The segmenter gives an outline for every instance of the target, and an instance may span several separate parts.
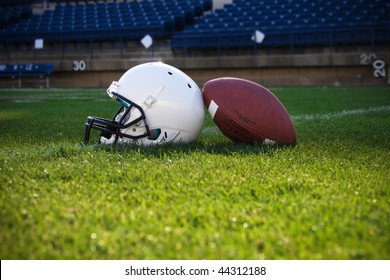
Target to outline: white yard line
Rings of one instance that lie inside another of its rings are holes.
[[[379,107],[372,107],[365,109],[344,110],[340,112],[334,112],[322,114],[308,114],[304,115],[292,116],[291,117],[293,121],[308,120],[322,120],[341,118],[346,116],[357,115],[361,115],[375,112],[390,111],[390,106],[381,106]]]
[[[378,107],[372,107],[364,109],[344,110],[340,112],[334,112],[322,114],[306,114],[304,115],[290,116],[294,123],[294,121],[300,121],[323,120],[327,120],[345,117],[346,116],[357,115],[361,115],[371,113],[387,111],[390,111],[390,106],[380,106]],[[202,134],[215,134],[220,133],[219,129],[215,126],[210,126],[212,127],[204,127],[202,131]]]

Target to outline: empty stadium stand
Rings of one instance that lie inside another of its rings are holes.
[[[220,53],[222,49],[241,48],[288,47],[292,50],[297,47],[306,46],[322,46],[335,47],[345,45],[367,44],[373,47],[378,44],[390,43],[390,2],[386,0],[320,0],[316,1],[302,0],[234,0],[231,5],[227,5],[222,9],[206,16],[195,24],[186,28],[183,32],[175,33],[172,39],[172,50],[184,50],[187,55],[191,50],[208,49],[216,49]],[[257,29],[265,34],[264,42],[257,43],[251,38]]]
[[[372,75],[371,58],[380,57],[388,65],[390,57],[390,2],[385,0],[175,0],[0,0],[0,64],[54,64],[55,72],[50,83],[56,86],[102,86],[131,66],[150,60],[162,60],[186,71],[201,83],[218,73],[236,75],[246,72],[242,76],[259,81],[265,81],[277,84],[339,84],[339,77],[344,75],[349,84],[366,83],[377,84]],[[146,50],[139,41],[147,34],[153,37],[154,45]],[[37,39],[43,39],[44,49],[36,49],[33,42]],[[254,40],[256,32],[264,34],[263,42]],[[84,67],[73,67],[81,62]],[[4,76],[0,80],[6,84]]]
[[[169,37],[175,31],[182,30],[185,25],[194,23],[195,17],[203,15],[204,10],[211,10],[211,0],[183,0],[179,1],[136,1],[114,2],[99,2],[79,1],[75,4],[70,4],[59,1],[54,9],[45,11],[42,15],[35,15],[25,20],[5,27],[0,30],[1,43],[26,43],[31,42],[36,38],[41,38],[48,42],[70,42],[93,41],[126,40],[138,40],[147,34],[157,39]]]
[[[155,39],[171,39],[171,47],[174,52],[182,50],[188,55],[192,50],[213,49],[219,52],[225,49],[254,49],[269,47],[290,47],[292,51],[295,47],[310,46],[334,46],[365,44],[375,47],[376,45],[390,42],[390,2],[386,0],[320,0],[316,1],[302,0],[236,0],[222,9],[211,12],[212,0],[181,0],[109,1],[105,2],[83,1],[66,1],[52,0],[56,5],[54,9],[47,10],[42,14],[33,15],[29,5],[7,6],[0,8],[0,41],[3,45],[32,43],[36,38],[41,38],[48,43],[115,41],[139,40],[148,33]],[[265,40],[260,43],[254,41],[252,37],[256,29],[265,34]]]
[[[12,5],[0,6],[0,29],[9,26],[13,25],[19,22],[21,22],[27,19],[32,17],[32,9],[30,5],[26,5],[24,4],[20,5],[16,5],[14,4],[18,2],[11,2],[15,5]]]

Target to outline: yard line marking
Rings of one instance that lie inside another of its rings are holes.
[[[308,115],[310,114],[294,116],[291,117],[293,121],[308,120],[324,120],[340,118],[347,116],[356,115],[368,114],[369,113],[375,112],[390,111],[390,106],[382,106],[378,107],[372,107],[365,109],[344,110],[340,112],[336,112],[323,114],[314,114]]]
[[[372,107],[365,109],[344,110],[340,112],[327,113],[323,114],[311,114],[292,116],[291,117],[293,121],[300,121],[323,120],[327,120],[345,117],[345,116],[358,115],[366,114],[376,112],[390,111],[390,106],[381,106],[379,107]],[[202,134],[217,134],[221,133],[219,129],[215,126],[211,126],[207,127],[202,128]]]

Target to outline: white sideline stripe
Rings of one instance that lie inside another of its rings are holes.
[[[374,112],[390,111],[390,106],[382,106],[378,107],[371,107],[366,109],[344,110],[340,112],[336,112],[323,114],[302,115],[294,116],[291,117],[293,121],[306,120],[313,120],[332,119],[341,118],[346,116],[368,114]]]
[[[347,116],[356,115],[361,115],[376,112],[390,111],[390,106],[381,106],[379,107],[371,107],[366,109],[344,110],[340,112],[329,113],[323,114],[318,114],[291,116],[292,120],[295,121],[301,121],[322,120],[326,120],[340,118]],[[212,127],[204,127],[202,130],[202,134],[212,134],[221,133],[219,129],[215,126],[210,126]]]

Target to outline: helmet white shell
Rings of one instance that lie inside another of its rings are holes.
[[[204,122],[204,104],[200,89],[193,80],[179,69],[161,62],[152,62],[136,66],[125,72],[119,80],[113,82],[107,91],[108,95],[118,101],[123,105],[111,121],[93,117],[88,118],[85,137],[89,138],[89,129],[94,128],[102,131],[100,138],[100,143],[131,143],[147,145],[166,143],[185,143],[195,140],[200,133]]]

